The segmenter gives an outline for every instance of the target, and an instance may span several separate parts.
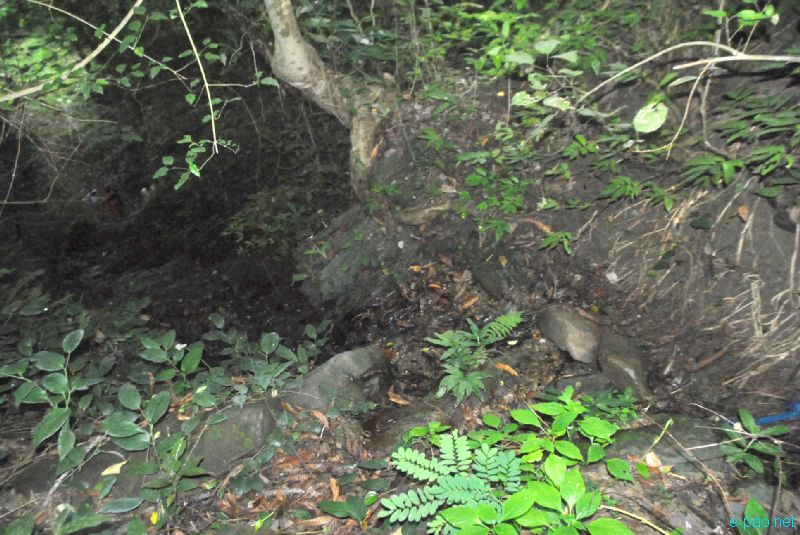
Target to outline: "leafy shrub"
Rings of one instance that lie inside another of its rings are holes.
[[[396,471],[417,482],[417,486],[382,499],[379,516],[392,524],[427,522],[428,533],[482,533],[516,534],[525,529],[546,529],[550,532],[605,534],[625,534],[632,533],[623,523],[611,518],[590,519],[596,515],[602,502],[602,494],[589,490],[577,465],[596,463],[605,458],[605,449],[618,429],[613,423],[590,414],[580,401],[573,400],[571,386],[555,400],[534,404],[529,408],[509,411],[511,423],[504,423],[497,415],[487,414],[484,418],[485,429],[463,435],[438,424],[414,429],[407,436],[421,442],[423,448],[437,453],[428,455],[407,445],[399,448],[391,455],[391,464]],[[630,470],[612,469],[613,463],[627,465],[622,459],[609,459],[609,471],[626,478]],[[579,435],[590,442],[582,449],[572,441]]]
[[[466,319],[470,327],[470,332],[459,330],[450,330],[425,339],[431,343],[446,348],[438,357],[444,363],[445,375],[439,386],[437,397],[441,397],[451,391],[459,404],[469,396],[474,395],[479,399],[483,399],[484,381],[490,374],[477,370],[487,359],[487,347],[507,337],[523,321],[521,316],[517,311],[500,316],[480,329],[471,319]]]

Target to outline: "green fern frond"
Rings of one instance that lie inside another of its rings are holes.
[[[482,328],[481,333],[482,343],[486,345],[496,342],[510,335],[513,330],[522,322],[522,315],[518,312],[512,312],[502,315]]]
[[[485,481],[478,477],[471,475],[458,474],[440,477],[436,484],[429,487],[430,493],[438,499],[443,500],[449,505],[475,503],[485,500],[491,489]]]
[[[480,448],[476,450],[473,462],[474,471],[475,475],[487,482],[497,482],[500,478],[501,469],[498,463],[498,455],[501,451],[496,448],[490,447],[484,443]]]
[[[436,513],[439,508],[444,504],[443,500],[435,497],[431,492],[428,486],[418,489],[414,489],[382,499],[380,504],[384,507],[379,514],[379,518],[389,517],[389,523],[412,522],[418,522]]]
[[[513,493],[521,489],[521,480],[522,476],[521,469],[521,459],[516,456],[514,451],[500,451],[496,457],[498,470],[497,477],[507,493]]]
[[[472,454],[469,445],[469,441],[467,437],[459,434],[455,429],[451,434],[442,435],[440,443],[440,461],[444,464],[451,467],[453,472],[465,472],[469,470],[472,462]]]
[[[429,459],[422,453],[411,448],[400,447],[396,451],[392,453],[392,463],[397,470],[419,481],[437,481],[441,476],[453,473],[457,469],[454,467],[442,462],[437,459]]]

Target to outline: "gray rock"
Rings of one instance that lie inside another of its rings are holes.
[[[353,409],[368,400],[381,397],[388,379],[388,360],[379,346],[375,345],[340,353],[312,371],[305,379],[299,391],[289,393],[284,397],[287,402],[306,408],[325,411],[332,407],[345,410]]]
[[[596,322],[589,319],[580,313],[576,307],[561,305],[549,305],[538,314],[537,322],[543,335],[554,343],[560,349],[569,353],[575,360],[586,363],[592,363],[596,362],[601,333],[601,326]]]
[[[613,331],[608,328],[604,328],[601,337],[598,355],[598,362],[602,371],[616,387],[622,390],[631,387],[634,395],[640,400],[647,400],[652,396],[647,384],[647,375],[642,362],[642,354],[630,339]]]
[[[254,403],[247,404],[242,407],[231,407],[222,412],[227,416],[226,420],[206,428],[200,436],[191,451],[190,459],[202,459],[201,467],[216,475],[226,472],[238,460],[252,455],[267,442],[268,437],[276,428],[276,422],[270,406],[266,400]]]

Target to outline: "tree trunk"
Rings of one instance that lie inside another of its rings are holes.
[[[301,91],[306,97],[334,116],[351,131],[351,147],[350,162],[351,184],[357,197],[363,201],[369,196],[369,174],[372,162],[371,157],[374,135],[379,123],[375,108],[378,102],[386,98],[381,88],[358,85],[350,78],[335,72],[325,66],[314,49],[301,34],[295,17],[291,0],[264,0],[274,37],[274,48],[271,60],[272,72],[277,78]],[[352,96],[346,99],[345,94]]]

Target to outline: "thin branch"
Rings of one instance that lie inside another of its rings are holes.
[[[87,65],[93,60],[111,43],[127,24],[134,14],[135,9],[139,7],[143,2],[143,0],[136,0],[135,3],[115,28],[91,53],[60,76],[61,80],[66,80],[70,74],[81,69]],[[0,103],[14,100],[41,92],[47,83],[41,83],[34,86],[0,96]]]
[[[178,13],[197,62],[203,81],[204,87],[208,101],[210,113],[210,119],[212,131],[212,150],[214,154],[218,154],[219,150],[216,129],[215,113],[209,85],[203,65],[189,28],[187,24],[180,4],[180,0],[175,0]]]
[[[672,70],[681,70],[695,66],[706,65],[712,65],[720,63],[739,61],[766,62],[775,62],[800,63],[800,56],[768,55],[737,53],[731,56],[708,58],[674,66]]]
[[[666,54],[678,49],[699,46],[706,46],[726,51],[732,54],[739,54],[735,48],[720,44],[708,41],[693,41],[675,45],[656,53],[633,65],[621,71],[610,78],[599,84],[581,97],[576,103],[577,105],[603,87],[646,64]]]

